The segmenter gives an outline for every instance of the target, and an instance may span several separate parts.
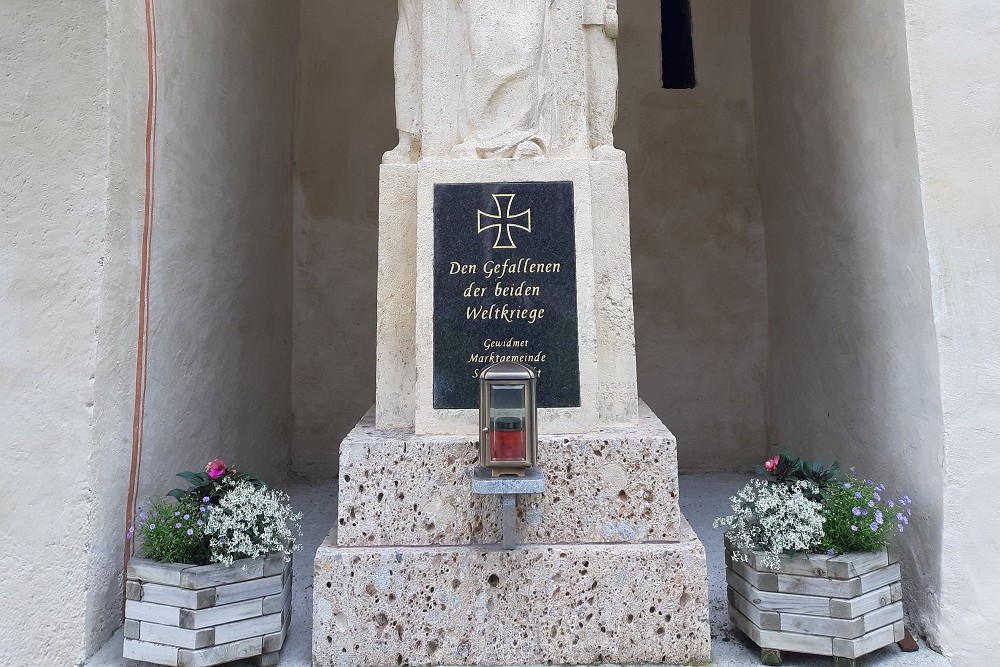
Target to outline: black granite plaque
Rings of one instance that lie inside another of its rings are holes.
[[[542,408],[580,407],[580,394],[574,203],[573,182],[524,182],[508,183],[435,184],[434,191],[434,409],[475,409],[479,403],[479,372],[487,366],[498,361],[518,361],[538,370],[537,405]]]

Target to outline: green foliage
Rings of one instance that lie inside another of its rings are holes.
[[[140,512],[138,523],[136,527],[141,541],[141,554],[146,558],[161,562],[182,563],[197,565],[203,565],[211,562],[211,551],[209,537],[204,533],[210,510],[209,504],[201,502],[192,496],[186,496],[174,502],[165,498],[155,501],[147,512]]]
[[[782,450],[779,455],[770,460],[767,464],[773,464],[773,469],[768,469],[764,466],[757,465],[754,471],[758,474],[771,476],[772,480],[790,487],[799,481],[813,482],[819,491],[812,495],[812,499],[829,499],[830,489],[836,486],[842,477],[840,465],[836,460],[828,467],[819,462],[815,462],[792,456],[786,451]]]
[[[252,473],[239,473],[233,468],[227,468],[224,474],[213,478],[206,472],[182,472],[175,475],[184,479],[190,485],[188,489],[175,488],[166,494],[178,500],[189,498],[199,500],[207,496],[212,504],[217,504],[227,490],[223,483],[227,481],[248,481],[257,488],[264,488],[264,483]]]
[[[899,500],[892,500],[887,497],[884,485],[877,485],[871,480],[861,480],[849,477],[830,488],[824,504],[824,537],[821,550],[841,554],[853,551],[878,551],[887,547],[891,534],[904,532],[911,512],[909,508],[910,499],[906,496]]]

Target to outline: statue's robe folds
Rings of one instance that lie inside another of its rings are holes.
[[[548,55],[549,11],[553,0],[456,0],[461,9],[465,30],[463,105],[464,111],[460,120],[463,142],[474,144],[480,157],[510,157],[521,142],[531,141],[546,149],[549,134],[545,126],[545,108],[548,96]]]
[[[399,21],[396,33],[394,55],[397,128],[401,131],[416,136],[420,130],[421,85],[421,14],[422,4],[421,0],[399,0]]]

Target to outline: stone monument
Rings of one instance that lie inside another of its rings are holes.
[[[385,154],[380,174],[378,321],[376,405],[341,444],[338,524],[316,553],[313,657],[317,665],[363,666],[636,663],[706,661],[710,658],[705,551],[679,511],[675,437],[637,397],[630,253],[627,163],[612,134],[617,109],[616,0],[400,0],[395,64],[399,145]],[[540,465],[546,490],[517,497],[515,549],[502,549],[500,497],[472,494],[472,477],[478,461],[478,374],[496,361],[518,361],[536,368]]]

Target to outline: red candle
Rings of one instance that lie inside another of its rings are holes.
[[[522,425],[522,420],[515,418],[496,419],[490,435],[490,453],[493,461],[526,461],[526,433]]]

